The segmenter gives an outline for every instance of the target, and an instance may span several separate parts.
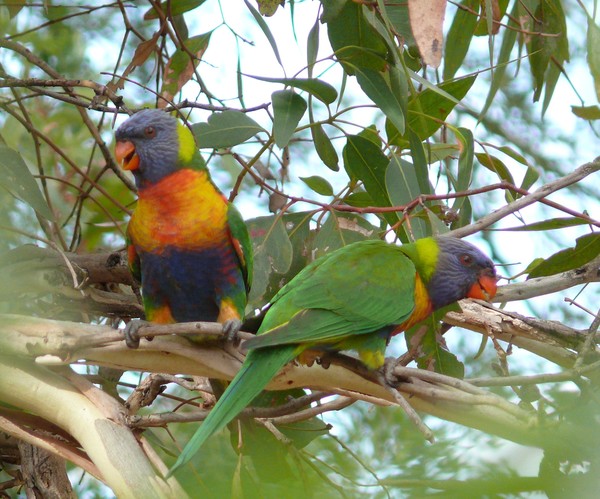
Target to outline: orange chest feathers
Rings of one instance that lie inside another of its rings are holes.
[[[227,211],[228,207],[226,199],[213,185],[205,171],[200,171],[185,169],[172,174],[153,185],[140,190],[138,202],[129,224],[128,230],[129,236],[136,247],[151,252],[159,252],[164,248],[171,246],[186,250],[193,250],[219,244],[228,238]]]

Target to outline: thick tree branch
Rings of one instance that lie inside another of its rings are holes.
[[[89,363],[124,369],[177,374],[183,373],[230,380],[239,369],[241,356],[228,354],[214,341],[202,341],[192,346],[188,340],[179,336],[157,337],[152,341],[143,341],[137,350],[126,349],[120,333],[108,327],[4,315],[0,322],[0,345],[7,354],[34,357],[38,363],[66,363],[80,358]],[[397,374],[404,380],[397,387],[415,409],[461,424],[482,430],[522,444],[544,447],[548,444],[544,431],[548,423],[541,423],[537,417],[496,395],[457,379],[414,369],[407,371],[401,369]],[[394,398],[387,389],[336,362],[326,369],[318,365],[308,366],[290,364],[268,385],[269,389],[279,390],[300,387],[340,393],[357,399],[366,398],[387,405],[394,402]],[[145,333],[155,335],[159,329],[173,332],[187,327],[189,333],[206,332],[209,336],[220,330],[220,325],[193,323],[177,324],[175,328],[160,326],[148,327]],[[473,312],[479,316],[484,312]],[[515,338],[507,338],[515,343]]]

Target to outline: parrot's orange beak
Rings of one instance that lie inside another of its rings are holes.
[[[136,152],[135,146],[132,142],[128,141],[118,141],[116,145],[115,152],[115,156],[118,162],[124,170],[136,170],[139,166],[140,159]]]
[[[497,282],[499,278],[495,274],[489,273],[483,273],[478,279],[468,292],[467,297],[490,301],[495,296],[497,289]]]

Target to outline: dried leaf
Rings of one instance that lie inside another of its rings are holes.
[[[446,0],[431,0],[426,2],[421,0],[408,0],[409,16],[412,31],[424,63],[429,66],[436,68],[439,67],[442,58],[443,36],[443,25],[445,14],[446,4]]]

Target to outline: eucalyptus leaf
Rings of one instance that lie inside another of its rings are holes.
[[[195,137],[199,148],[222,148],[235,146],[244,142],[259,132],[264,131],[262,127],[246,114],[238,111],[225,111],[220,113],[215,113],[210,116],[207,123],[198,123],[191,126],[192,131]]]
[[[553,275],[580,267],[584,265],[600,254],[600,233],[592,233],[579,237],[576,241],[576,246],[573,248],[568,248],[554,254],[538,265],[530,272],[528,278],[532,278],[544,276]]]
[[[302,97],[292,90],[275,91],[272,95],[272,99],[274,119],[273,124],[273,133],[276,145],[282,149],[287,146],[291,138],[307,108],[307,103]]]
[[[49,220],[54,220],[53,215],[36,181],[22,157],[16,150],[10,148],[4,144],[0,144],[0,185],[14,196],[27,204],[32,208],[40,215]]]

